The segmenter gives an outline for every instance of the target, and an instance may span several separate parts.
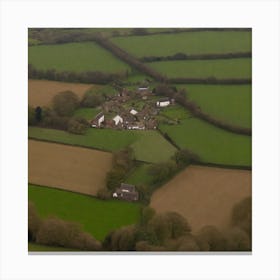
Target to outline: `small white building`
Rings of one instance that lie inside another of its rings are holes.
[[[104,122],[105,118],[104,114],[102,113],[104,112],[101,112],[97,115],[96,115],[95,119],[91,122],[91,126],[95,128],[98,127],[100,127],[103,122]]]
[[[156,105],[159,107],[166,107],[170,105],[171,103],[169,99],[162,99],[158,101],[157,100]]]
[[[134,109],[131,109],[130,112],[130,114],[135,115],[139,112]]]
[[[123,118],[121,116],[117,115],[113,118],[113,122],[114,121],[116,126],[123,123]]]

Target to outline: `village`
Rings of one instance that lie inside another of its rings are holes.
[[[120,90],[116,95],[109,98],[102,105],[100,111],[91,122],[91,127],[96,128],[101,128],[124,129],[134,130],[157,129],[158,123],[157,116],[162,108],[166,107],[174,103],[174,99],[164,98],[157,97],[148,87],[140,87],[134,91],[125,89]]]

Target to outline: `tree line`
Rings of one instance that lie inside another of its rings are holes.
[[[43,219],[39,216],[33,203],[29,201],[28,210],[28,241],[50,246],[57,246],[76,249],[83,251],[188,251],[251,251],[252,221],[252,204],[251,197],[248,197],[234,205],[231,213],[230,222],[230,226],[225,230],[221,231],[216,227],[211,225],[205,226],[193,234],[190,224],[184,217],[175,212],[156,213],[154,209],[150,207],[143,207],[141,211],[140,219],[137,224],[126,226],[112,231],[107,234],[102,243],[98,241],[91,235],[81,230],[81,226],[79,224],[62,220],[56,217],[51,217]]]
[[[234,133],[251,136],[252,132],[250,128],[245,128],[233,125],[218,119],[217,119],[202,111],[200,107],[194,102],[189,99],[188,99],[186,90],[182,88],[179,92],[175,87],[170,87],[167,85],[161,84],[163,85],[158,85],[155,89],[155,93],[157,94],[166,96],[170,98],[174,98],[177,103],[188,110],[192,113],[192,115],[220,128]]]
[[[58,81],[77,83],[82,83],[107,84],[119,80],[126,79],[129,75],[128,71],[115,73],[108,73],[97,71],[76,72],[72,71],[59,71],[52,69],[44,70],[38,69],[31,64],[28,64],[28,79],[42,79]]]
[[[199,60],[224,59],[245,58],[251,58],[253,53],[249,52],[237,52],[233,53],[227,53],[199,54],[195,54],[177,53],[173,55],[169,56],[146,56],[138,59],[142,62],[147,63],[152,62],[167,61],[188,60]]]

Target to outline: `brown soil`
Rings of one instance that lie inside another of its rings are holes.
[[[90,149],[43,142],[32,140],[28,140],[28,161],[29,167],[28,171],[29,183],[59,188],[86,194],[95,195],[99,189],[105,186],[105,181],[106,173],[111,169],[112,161],[112,155],[109,153]]]
[[[251,196],[252,187],[251,178],[252,176],[251,171],[227,169],[195,166],[190,166],[176,176],[170,181],[154,193],[151,200],[151,206],[159,212],[171,211],[175,211],[183,215],[188,221],[194,231],[198,230],[203,226],[208,225],[212,225],[223,228],[229,225],[231,210],[234,204],[246,197]]]
[[[28,104],[32,106],[50,106],[52,98],[58,93],[64,91],[69,90],[74,92],[80,99],[84,96],[85,91],[92,87],[93,85],[86,84],[72,83],[61,82],[41,80],[32,80],[32,79],[28,81]],[[102,86],[97,85],[93,86],[100,87]]]

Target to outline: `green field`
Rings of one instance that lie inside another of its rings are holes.
[[[240,58],[236,59],[229,59],[207,60],[200,60],[170,61],[156,62],[148,63],[149,66],[160,73],[170,78],[184,77],[187,78],[206,78],[213,77],[221,79],[232,78],[250,78],[251,76],[252,67],[250,58]]]
[[[207,31],[203,32],[189,32],[173,34],[164,34],[144,36],[140,36],[118,37],[110,39],[121,48],[138,57],[149,56],[164,56],[173,55],[179,52],[189,54],[221,53],[240,52],[251,52],[251,32],[227,31]]]
[[[177,89],[183,88],[187,90],[188,97],[201,107],[202,111],[218,119],[224,120],[228,123],[249,128],[253,125],[251,124],[252,118],[252,85],[177,85]]]
[[[69,251],[79,251],[76,249],[62,247],[48,246],[35,243],[28,242],[28,251],[33,252],[52,252]]]
[[[100,149],[108,151],[115,151],[130,146],[134,149],[136,158],[138,160],[149,162],[158,162],[167,160],[175,153],[176,149],[156,131],[134,131],[124,130],[102,129],[94,129],[92,128],[88,129],[85,135],[77,135],[59,130],[34,127],[29,127],[29,137],[34,139],[51,141],[68,144]]]
[[[70,192],[44,187],[29,185],[28,192],[28,199],[34,203],[41,217],[56,216],[64,220],[77,222],[82,224],[84,230],[92,234],[96,239],[101,240],[112,230],[116,229],[122,226],[137,223],[140,215],[140,204],[116,200],[104,201],[88,196]]]
[[[148,173],[148,169],[150,166],[149,164],[139,163],[138,163],[136,167],[129,173],[127,178],[126,178],[125,182],[129,184],[140,185],[148,185],[151,181],[151,177]]]
[[[74,117],[79,117],[83,118],[87,120],[91,120],[94,119],[95,116],[100,112],[101,112],[101,109],[99,108],[81,108],[77,109],[74,113]]]
[[[190,115],[189,112],[182,107],[178,105],[174,105],[162,109],[161,111],[161,115],[166,116],[166,117],[174,120],[176,119],[181,120],[186,118]]]
[[[251,166],[251,137],[236,134],[228,132],[195,118],[189,118],[180,122],[182,123],[178,125],[160,125],[160,129],[168,134],[179,147],[188,149],[200,156],[200,157],[203,162],[219,164],[247,166]]]
[[[81,43],[73,43],[50,45],[29,46],[28,62],[36,67],[36,68],[44,70],[51,69],[55,69],[59,71],[72,71],[76,72],[91,71],[98,71],[111,73],[124,72],[131,68],[126,64],[118,59],[109,52],[93,42],[85,42]]]

